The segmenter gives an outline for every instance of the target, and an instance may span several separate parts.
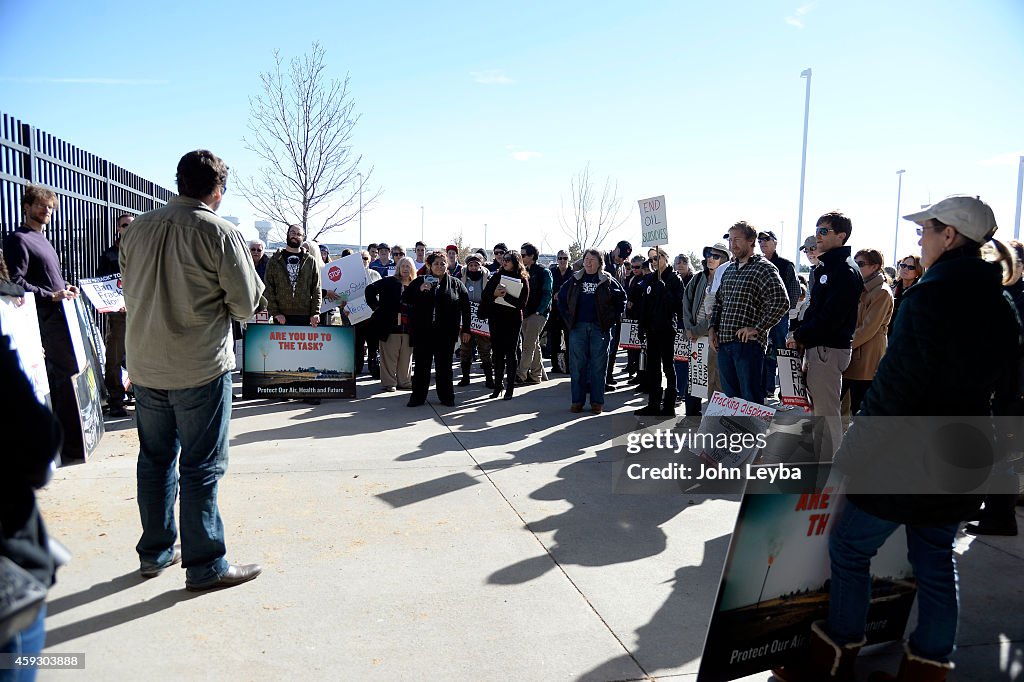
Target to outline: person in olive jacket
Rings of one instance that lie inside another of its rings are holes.
[[[416,407],[425,403],[429,387],[431,363],[435,366],[435,386],[438,398],[443,405],[454,406],[454,396],[452,362],[456,342],[461,334],[462,344],[470,341],[470,309],[468,293],[463,282],[448,273],[446,253],[435,251],[426,256],[430,274],[417,277],[404,291],[401,300],[409,306],[409,323],[414,365],[413,388],[408,407]]]
[[[958,615],[957,577],[953,548],[959,525],[979,508],[988,474],[999,458],[994,448],[993,395],[1002,378],[1016,368],[1022,330],[1011,302],[1002,294],[1002,268],[981,258],[981,245],[991,240],[997,226],[991,209],[975,197],[951,197],[906,218],[917,223],[926,275],[906,292],[885,353],[858,413],[835,456],[835,463],[847,477],[846,495],[829,537],[831,572],[828,620],[813,625],[809,653],[774,674],[783,681],[852,679],[854,660],[864,643],[871,588],[870,561],[886,539],[904,525],[909,558],[917,584],[918,626],[909,636],[898,679],[887,675],[881,679],[945,681],[956,638]],[[984,319],[984,332],[971,337],[971,355],[983,362],[964,362],[964,346],[949,339],[949,320]]]
[[[672,268],[667,252],[658,247],[656,256],[651,260],[656,274],[649,279],[640,304],[639,329],[646,342],[648,362],[653,365],[648,376],[650,392],[647,406],[633,413],[638,416],[675,416],[676,378],[674,363],[674,345],[677,323],[682,320],[683,285],[678,275]],[[665,377],[666,387],[663,392],[661,382],[662,373]]]

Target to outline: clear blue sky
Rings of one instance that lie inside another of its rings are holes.
[[[1018,155],[1024,153],[1024,4],[1018,0],[870,2],[757,1],[726,3],[671,2],[411,3],[127,2],[71,3],[48,0],[1,0],[0,109],[171,188],[176,160],[187,150],[206,147],[221,155],[240,175],[254,172],[256,159],[242,148],[250,96],[259,91],[258,73],[271,67],[274,47],[286,57],[301,55],[315,39],[324,46],[332,76],[349,74],[361,119],[352,140],[386,192],[375,209],[364,214],[364,240],[413,243],[420,235],[420,206],[424,206],[427,242],[443,246],[456,231],[477,247],[488,223],[488,242],[534,240],[545,252],[569,243],[558,224],[559,205],[573,175],[589,161],[595,176],[617,178],[629,220],[613,237],[640,243],[636,199],[665,194],[672,250],[699,250],[739,218],[783,234],[782,250],[790,258],[795,247],[805,84],[799,72],[813,68],[804,234],[825,210],[841,209],[854,220],[853,245],[879,247],[891,261],[896,212],[897,170],[904,168],[902,206],[905,213],[952,193],[979,194],[993,206],[1005,239],[1013,230]],[[245,228],[257,217],[238,193],[229,193],[220,213],[239,216]],[[899,252],[917,250],[912,224],[902,223]],[[358,242],[356,224],[326,241]]]

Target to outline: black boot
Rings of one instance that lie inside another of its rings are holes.
[[[507,366],[507,376],[505,382],[505,390],[503,399],[508,400],[512,399],[513,395],[514,387],[516,384],[516,375],[517,363],[509,362]]]
[[[497,378],[497,382],[492,382],[492,393],[490,394],[490,398],[496,398],[500,395],[502,390],[501,379],[505,369],[503,360],[497,360],[494,364],[495,377]]]
[[[485,379],[485,387],[493,389],[494,387],[493,369],[491,365],[485,364],[483,368]]]
[[[462,378],[458,384],[458,386],[467,386],[470,384],[471,358],[466,358],[461,361]]]
[[[503,398],[505,400],[512,400],[513,396],[515,382],[510,380],[511,381],[506,382],[506,385]]]
[[[651,387],[647,406],[641,409],[634,411],[634,416],[659,416],[661,413],[661,400],[663,392],[660,386],[658,387]]]
[[[661,408],[658,416],[675,417],[675,404],[677,393],[675,389],[671,387],[665,390],[663,400],[660,407]]]

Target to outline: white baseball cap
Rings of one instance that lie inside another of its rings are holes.
[[[991,239],[997,228],[996,221],[992,209],[977,197],[963,196],[951,196],[935,204],[920,212],[904,216],[904,219],[917,223],[923,223],[929,219],[933,219],[953,227],[967,238],[980,244]]]

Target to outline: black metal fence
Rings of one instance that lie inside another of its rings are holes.
[[[81,278],[94,276],[102,253],[114,241],[114,227],[117,217],[125,213],[136,215],[165,204],[175,193],[127,170],[4,113],[0,113],[0,241],[22,222],[21,200],[24,186],[31,183],[45,186],[58,194],[58,206],[45,233],[59,256],[66,279],[74,285]]]

